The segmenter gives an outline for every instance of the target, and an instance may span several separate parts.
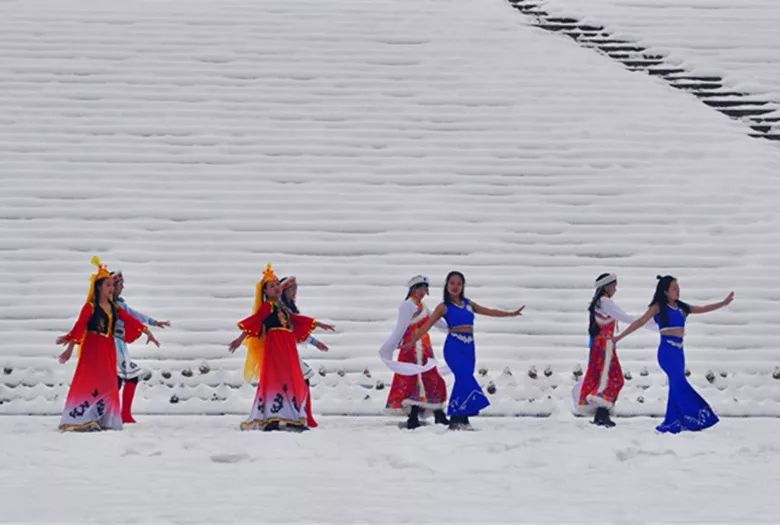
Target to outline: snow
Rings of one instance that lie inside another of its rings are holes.
[[[136,425],[121,432],[57,435],[55,417],[8,416],[0,418],[0,458],[2,465],[3,521],[97,523],[213,523],[217,522],[418,523],[659,523],[774,523],[780,507],[775,494],[779,476],[775,461],[766,461],[780,452],[775,436],[780,428],[780,419],[726,419],[709,432],[675,436],[654,434],[653,421],[643,417],[622,419],[614,430],[599,429],[582,420],[535,418],[479,418],[476,432],[451,432],[432,426],[401,432],[389,418],[325,417],[320,428],[303,434],[238,432],[240,417],[146,416]]]

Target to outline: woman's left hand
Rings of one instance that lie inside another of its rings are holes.
[[[317,326],[322,329],[328,331],[335,331],[335,329],[334,325],[329,324],[320,322],[317,322]]]

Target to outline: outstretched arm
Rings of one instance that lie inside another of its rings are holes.
[[[658,313],[658,306],[654,303],[641,317],[634,321],[617,336],[613,338],[613,342],[616,343],[644,325]]]
[[[603,297],[600,302],[598,309],[600,312],[621,322],[630,324],[636,319],[625,312],[611,299]],[[643,327],[651,331],[657,332],[660,330],[654,321],[648,321]]]
[[[471,305],[474,312],[478,314],[493,317],[513,317],[521,315],[525,305],[522,306],[514,310],[509,311],[485,307],[471,301]]]
[[[690,309],[690,313],[696,313],[694,314],[705,313],[710,312],[721,308],[726,306],[732,302],[734,298],[734,293],[732,290],[722,301],[702,306],[695,306],[691,305]]]

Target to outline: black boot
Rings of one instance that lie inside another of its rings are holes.
[[[616,427],[616,423],[610,418],[609,410],[605,408],[604,422],[604,426],[608,428]]]
[[[406,429],[413,429],[417,428],[421,426],[419,419],[419,406],[412,406],[406,425]]]
[[[593,422],[593,423],[600,426],[604,426],[608,428],[614,427],[615,423],[610,419],[609,410],[605,407],[598,407]]]
[[[435,411],[434,410],[434,414],[435,424],[449,425],[450,422],[447,418],[443,410],[440,409]]]
[[[273,431],[279,431],[280,427],[279,422],[275,421],[268,423],[262,430],[268,432]]]

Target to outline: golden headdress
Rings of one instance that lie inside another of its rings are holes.
[[[111,273],[106,265],[102,262],[98,256],[93,256],[90,262],[97,267],[96,273],[92,274],[90,278],[90,285],[87,297],[86,302],[91,304],[93,302],[95,293],[95,284],[98,280],[111,277]]]
[[[248,382],[260,377],[264,359],[265,341],[265,333],[261,333],[260,337],[249,336],[245,339],[244,344],[247,349],[247,353],[244,371],[244,378]],[[268,282],[278,280],[271,263],[268,263],[262,274],[262,276],[256,287],[255,303],[252,312],[253,315],[258,312],[262,304],[266,299],[264,291],[264,287]]]

